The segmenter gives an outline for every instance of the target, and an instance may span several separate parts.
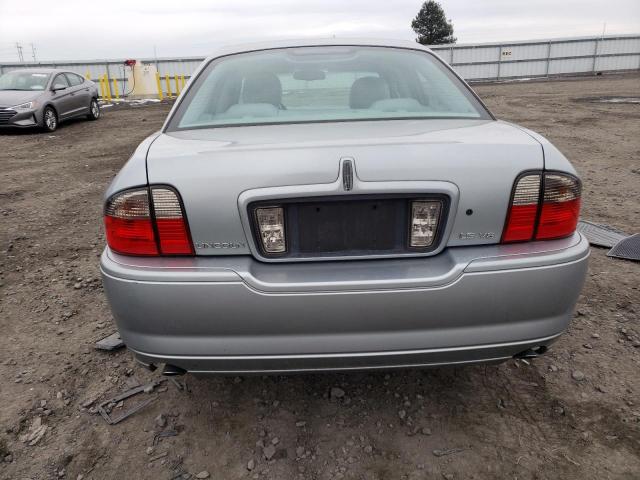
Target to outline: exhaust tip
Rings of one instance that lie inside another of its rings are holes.
[[[157,368],[157,366],[153,363],[146,362],[136,357],[135,359],[138,364],[143,367],[152,372],[156,370]]]
[[[518,353],[513,356],[514,359],[531,359],[536,358],[543,354],[547,352],[548,348],[547,346],[542,345],[540,346],[534,347]]]
[[[183,375],[188,372],[187,371],[179,367],[169,364],[165,364],[164,369],[163,367],[162,375],[167,376],[178,376]]]

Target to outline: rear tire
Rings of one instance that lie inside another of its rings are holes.
[[[100,118],[101,113],[100,108],[98,101],[94,98],[90,101],[89,112],[90,112],[87,116],[88,119],[94,121]]]
[[[53,132],[57,129],[59,121],[58,122],[58,117],[56,111],[51,107],[49,106],[44,109],[43,116],[43,122],[42,127],[45,132]]]

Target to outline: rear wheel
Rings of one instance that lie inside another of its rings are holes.
[[[49,106],[44,109],[43,115],[43,124],[42,126],[44,130],[48,132],[52,132],[56,130],[58,125],[58,117],[55,111],[52,107]]]
[[[89,112],[91,112],[86,116],[90,120],[97,120],[100,116],[101,113],[98,101],[94,98],[91,101],[89,108]]]

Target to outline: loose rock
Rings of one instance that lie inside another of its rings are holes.
[[[263,449],[263,454],[265,458],[265,459],[270,460],[275,455],[276,451],[276,449],[274,445],[269,445]]]
[[[332,387],[330,393],[331,398],[341,398],[345,396],[345,391],[342,389],[338,387]]]
[[[433,455],[437,457],[440,457],[453,454],[462,452],[465,449],[461,448],[453,448],[449,449],[436,449],[432,451]]]
[[[155,422],[156,426],[160,428],[164,428],[167,424],[167,420],[165,416],[166,415],[160,414],[155,418]]]
[[[585,374],[582,372],[578,370],[574,370],[572,373],[572,378],[577,381],[583,381],[585,378]]]

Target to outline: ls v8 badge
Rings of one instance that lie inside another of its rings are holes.
[[[495,233],[491,232],[465,232],[463,233],[459,233],[459,239],[463,240],[480,239],[491,239],[495,238]]]
[[[242,242],[195,242],[196,249],[234,249],[245,248],[246,244]]]

